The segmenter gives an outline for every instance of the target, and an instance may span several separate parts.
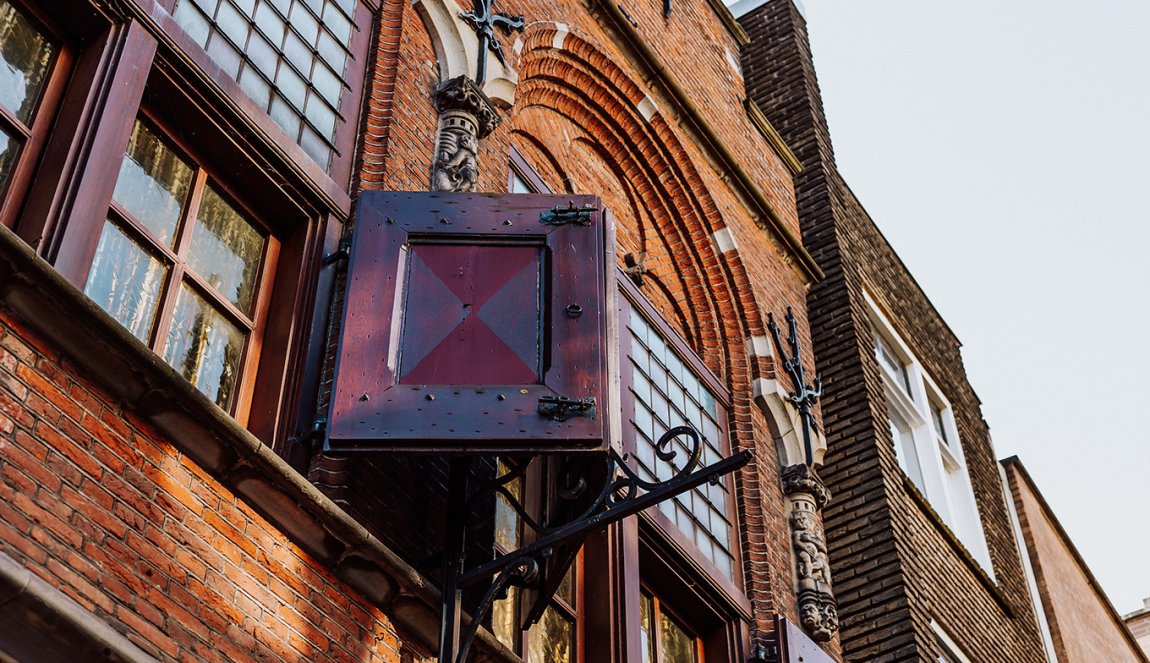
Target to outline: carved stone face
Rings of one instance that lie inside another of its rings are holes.
[[[809,530],[813,529],[813,520],[809,514],[801,511],[795,511],[792,516],[792,521],[795,528],[801,530]]]

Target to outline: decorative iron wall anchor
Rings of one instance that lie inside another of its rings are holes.
[[[439,663],[465,663],[468,651],[480,627],[487,619],[495,601],[504,596],[512,585],[527,586],[537,580],[541,566],[563,544],[576,541],[591,533],[742,467],[751,460],[751,452],[745,450],[698,470],[702,449],[701,436],[690,426],[678,426],[667,431],[656,443],[656,456],[670,463],[678,453],[671,448],[674,439],[688,437],[690,451],[683,465],[671,478],[661,482],[643,480],[628,464],[628,458],[611,449],[605,461],[605,480],[598,492],[590,496],[586,494],[589,485],[596,485],[581,477],[555,492],[560,500],[586,499],[588,505],[576,516],[560,523],[541,522],[532,517],[506,487],[512,481],[524,474],[527,462],[517,466],[508,473],[484,484],[481,489],[501,495],[514,509],[525,526],[535,534],[534,540],[515,551],[497,557],[470,570],[462,570],[464,519],[468,503],[466,457],[453,460],[449,511],[447,565],[445,570],[443,624]],[[485,581],[491,581],[466,628],[462,630],[461,603],[462,589]]]
[[[805,462],[785,467],[781,474],[783,489],[790,505],[789,521],[795,558],[795,571],[800,622],[815,641],[824,642],[830,639],[838,629],[837,605],[832,592],[829,560],[821,526],[821,510],[831,497],[813,468],[814,458],[812,437],[814,425],[812,409],[822,394],[822,380],[816,376],[812,385],[808,383],[799,348],[797,322],[792,310],[788,307],[785,320],[788,326],[787,348],[784,348],[779,329],[772,315],[768,315],[768,325],[782,368],[789,376],[794,388],[787,399],[799,410],[803,433]]]
[[[525,21],[523,16],[512,16],[505,13],[492,11],[493,0],[473,0],[473,11],[460,13],[460,17],[471,25],[477,34],[479,41],[476,81],[479,86],[486,81],[487,53],[490,50],[505,68],[507,65],[502,50],[501,44],[494,33],[496,27],[507,36],[513,31],[523,32]]]
[[[789,376],[795,389],[789,394],[789,400],[799,409],[803,430],[805,460],[807,465],[813,464],[814,458],[812,437],[813,423],[812,408],[822,394],[822,377],[815,376],[813,387],[807,383],[805,370],[803,366],[798,341],[797,322],[792,310],[788,306],[785,320],[789,328],[789,337],[787,341],[790,352],[789,357],[783,346],[779,329],[772,314],[768,313],[768,325],[778,357],[781,361],[783,369]]]

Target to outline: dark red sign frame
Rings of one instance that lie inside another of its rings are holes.
[[[605,451],[609,426],[608,316],[614,311],[607,303],[607,280],[609,223],[599,200],[591,196],[377,192],[365,192],[359,197],[348,272],[348,284],[325,445],[328,450],[349,451],[385,450],[444,454],[509,454]],[[538,247],[541,256],[539,380],[516,384],[410,384],[400,353],[402,335],[422,332],[403,325],[445,319],[442,311],[419,309],[423,306],[443,306],[443,298],[408,296],[412,259],[425,246],[492,247],[505,255],[521,253],[507,248]],[[594,399],[594,410],[559,421],[539,413],[541,398]],[[543,223],[541,213],[569,205],[593,207],[587,223]]]

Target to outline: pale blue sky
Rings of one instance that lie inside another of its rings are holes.
[[[919,0],[804,0],[815,60],[840,170],[962,342],[970,380],[981,398],[999,457],[1018,454],[1120,614],[1134,611],[1150,593],[1150,435],[1145,420],[1150,401],[1150,118],[1150,2],[1109,0],[1088,3],[1057,0],[930,2]]]

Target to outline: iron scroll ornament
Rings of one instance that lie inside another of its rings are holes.
[[[524,524],[540,536],[534,542],[461,574],[458,580],[459,587],[467,587],[494,576],[461,638],[458,653],[450,663],[464,663],[480,626],[488,617],[495,601],[505,596],[510,586],[529,584],[537,578],[542,561],[550,556],[556,546],[612,524],[705,483],[716,483],[720,477],[746,465],[753,457],[748,449],[697,470],[703,452],[700,434],[689,426],[677,426],[664,433],[655,444],[655,453],[658,458],[669,463],[680,453],[670,447],[674,439],[685,436],[690,442],[686,462],[667,480],[654,482],[643,479],[628,463],[630,456],[611,449],[606,460],[607,480],[585,510],[567,522],[555,525],[539,522],[531,517],[506,487],[525,474],[526,462],[481,486],[502,495],[516,512]],[[573,500],[583,495],[587,488],[586,480],[580,479],[558,492],[561,499]]]

